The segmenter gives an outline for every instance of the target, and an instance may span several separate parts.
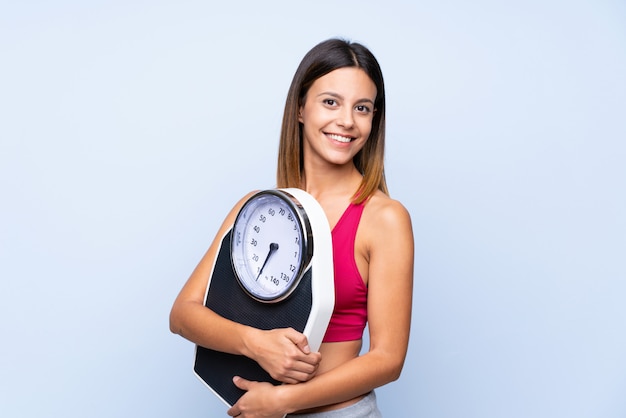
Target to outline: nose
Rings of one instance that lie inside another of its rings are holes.
[[[346,128],[352,128],[354,124],[354,116],[351,108],[345,107],[340,112],[338,116],[338,124],[343,127]]]

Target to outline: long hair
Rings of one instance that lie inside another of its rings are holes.
[[[385,96],[383,76],[379,64],[373,54],[363,45],[339,39],[329,39],[317,45],[307,53],[301,62],[293,78],[286,100],[279,145],[277,175],[277,187],[296,187],[300,188],[304,186],[303,145],[302,125],[298,118],[299,109],[304,104],[308,90],[317,79],[339,68],[352,67],[362,69],[375,84],[377,91],[374,105],[375,109],[370,135],[363,147],[354,157],[353,161],[357,169],[363,176],[361,184],[352,198],[353,202],[358,204],[366,200],[378,189],[388,195],[384,172],[385,120]]]

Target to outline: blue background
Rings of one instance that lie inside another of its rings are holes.
[[[402,379],[378,390],[380,407],[386,416],[491,418],[500,417],[626,417],[626,144],[626,4],[622,1],[402,1],[231,2],[122,1],[0,2],[0,416],[5,417],[221,417],[226,409],[192,374],[193,345],[168,331],[170,303],[210,243],[228,208],[248,190],[273,187],[280,120],[288,85],[300,59],[318,41],[339,35],[368,44],[383,66],[388,91],[388,181],[393,196],[403,202],[413,216],[416,244],[414,307],[411,342]]]

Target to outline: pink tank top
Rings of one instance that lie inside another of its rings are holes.
[[[355,248],[355,237],[364,207],[364,203],[358,205],[350,204],[332,231],[335,292],[335,306],[323,342],[336,342],[356,340],[361,339],[367,320],[367,289],[358,270],[354,256]]]

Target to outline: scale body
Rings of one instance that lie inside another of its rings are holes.
[[[210,275],[205,297],[205,306],[223,317],[242,324],[265,330],[290,327],[306,335],[312,351],[318,351],[334,308],[334,278],[331,231],[323,209],[311,195],[298,188],[265,190],[251,196],[241,209],[234,223],[222,239],[215,262]],[[232,406],[245,392],[235,386],[231,379],[236,375],[249,380],[269,382],[276,385],[280,384],[254,361],[244,356],[220,352],[196,345],[194,372],[199,379],[228,406]],[[302,240],[294,252],[285,241],[278,245],[280,239],[272,240],[268,250],[256,251],[255,228],[267,226],[258,220],[270,216],[290,216],[289,213],[275,213],[274,207],[297,215],[297,219],[276,221],[274,230],[282,228],[283,232],[274,232],[270,224],[263,232],[264,236],[284,234],[284,225],[289,227],[287,240],[291,241],[292,235],[299,232],[294,241]],[[285,263],[283,258],[288,254],[298,260],[299,270],[289,263],[294,272],[290,273],[287,266],[283,270],[291,276],[281,273],[273,274],[271,268]],[[250,211],[255,219],[246,219]],[[261,282],[266,284],[256,288]],[[250,247],[254,252],[247,252]],[[248,277],[247,282],[242,276]]]

